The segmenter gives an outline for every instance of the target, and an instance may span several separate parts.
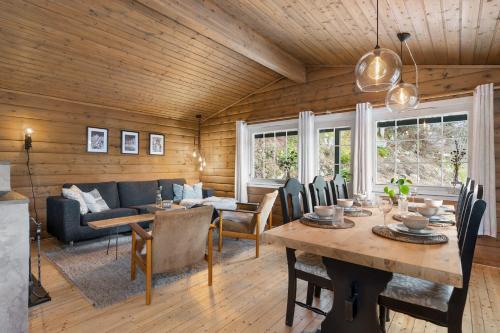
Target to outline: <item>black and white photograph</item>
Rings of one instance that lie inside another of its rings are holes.
[[[164,155],[165,136],[162,134],[156,134],[150,133],[149,138],[149,154],[152,155]]]
[[[108,129],[104,128],[87,127],[87,152],[98,153],[108,153]]]
[[[124,154],[139,154],[139,134],[138,132],[123,130],[121,132],[121,153]]]

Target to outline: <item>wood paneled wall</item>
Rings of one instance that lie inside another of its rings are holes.
[[[203,124],[201,137],[202,149],[206,155],[208,167],[201,175],[202,182],[216,190],[217,195],[234,196],[235,131],[235,120],[241,120],[252,122],[259,122],[297,117],[300,111],[311,110],[317,113],[351,111],[355,109],[355,104],[359,102],[370,102],[374,105],[381,105],[385,97],[384,93],[359,93],[354,86],[353,67],[318,67],[309,69],[307,84],[297,84],[285,79],[274,84],[209,119]],[[420,66],[420,91],[423,100],[447,98],[468,93],[477,85],[490,82],[500,85],[500,66]],[[500,264],[500,242],[492,238],[480,239],[477,257],[479,262]],[[257,199],[265,190],[260,189],[249,189],[250,198]],[[405,67],[405,80],[412,81],[414,73],[412,67]],[[496,135],[497,159],[500,163],[500,135]],[[497,207],[500,207],[500,179],[497,183]],[[497,108],[495,120],[496,127],[500,127],[500,112]],[[275,220],[280,222],[280,209],[274,209]],[[500,210],[499,212],[499,227],[500,231]]]
[[[60,194],[62,184],[66,182],[90,182],[130,180],[149,180],[161,178],[186,178],[189,183],[199,180],[199,173],[194,162],[190,156],[197,133],[197,123],[174,120],[124,111],[116,109],[29,94],[0,90],[0,159],[12,162],[12,186],[14,190],[32,198],[27,169],[23,130],[29,127],[33,129],[33,147],[31,153],[31,166],[38,214],[45,227],[46,203],[47,196]],[[103,154],[86,152],[86,126],[104,127],[109,129],[109,153]],[[140,131],[140,155],[124,155],[120,153],[120,133],[121,129]],[[148,156],[149,132],[166,134],[165,156]],[[30,207],[33,211],[33,200]]]

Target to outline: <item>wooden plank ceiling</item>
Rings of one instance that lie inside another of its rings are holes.
[[[356,64],[360,56],[375,46],[376,34],[376,0],[213,0],[220,6],[273,41],[279,46],[306,64],[313,65],[325,65]],[[437,64],[460,65],[483,64],[500,64],[500,0],[380,0],[380,46],[399,51],[399,42],[396,35],[398,31],[410,32],[413,36],[409,44],[419,64]]]
[[[0,3],[0,89],[14,90],[103,105],[142,113],[189,120],[199,113],[205,118],[285,75],[300,82],[300,70],[304,65],[354,65],[361,55],[375,45],[375,0],[204,0],[189,0],[194,9],[194,17],[186,8],[186,3],[173,0],[89,0],[69,1],[47,0],[5,0]],[[419,64],[465,65],[470,64],[500,64],[500,26],[499,22],[500,0],[380,0],[381,17],[380,30],[382,46],[398,50],[397,32],[403,30],[413,34],[410,44]],[[177,15],[175,8],[183,9]]]
[[[174,118],[194,119],[197,113],[207,116],[281,76],[280,75],[217,43],[134,1],[120,0],[107,1],[93,0],[63,1],[7,0],[0,3],[0,88],[15,90],[122,108],[128,110]]]

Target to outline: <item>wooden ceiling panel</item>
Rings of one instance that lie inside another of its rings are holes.
[[[1,45],[0,62],[1,88],[17,90],[92,103],[118,107],[129,110],[175,118],[194,119],[194,115],[200,113],[207,116],[276,79],[279,75],[142,5],[131,0],[109,1],[86,0],[73,2],[25,0],[13,0],[0,2]]]
[[[376,0],[215,0],[219,6],[240,19],[305,63],[311,65],[354,65],[361,56],[375,45],[376,32]],[[411,32],[413,38],[408,42],[419,64],[447,64],[451,65],[500,64],[498,40],[500,33],[499,17],[500,13],[500,0],[380,0],[380,46],[399,51],[399,43],[395,33],[401,31]],[[404,63],[411,63],[408,56]]]

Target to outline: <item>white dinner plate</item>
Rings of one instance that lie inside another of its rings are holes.
[[[393,231],[409,235],[416,236],[429,236],[435,234],[436,232],[432,229],[428,227],[423,229],[418,230],[410,229],[403,224],[401,223],[389,224],[387,227]]]

